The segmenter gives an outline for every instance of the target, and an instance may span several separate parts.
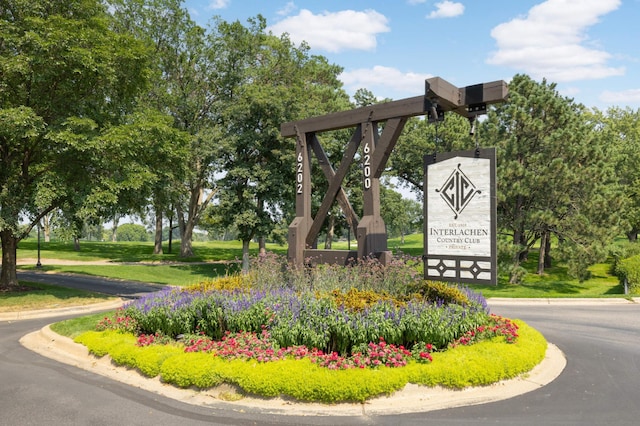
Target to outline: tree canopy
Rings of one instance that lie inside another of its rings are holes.
[[[128,34],[118,34],[110,30],[110,19],[103,4],[96,0],[65,2],[53,0],[6,0],[0,8],[0,238],[2,242],[2,268],[0,287],[17,286],[15,263],[17,244],[43,216],[55,209],[60,209],[70,216],[88,214],[99,204],[123,188],[136,182],[128,173],[127,164],[109,162],[113,149],[98,138],[102,131],[113,125],[117,125],[131,108],[138,93],[147,84],[149,52],[144,44]]]
[[[180,0],[4,0],[0,6],[0,239],[2,243],[1,289],[16,285],[16,246],[41,219],[55,215],[76,236],[84,226],[130,213],[145,215],[152,209],[156,218],[156,253],[162,251],[162,215],[179,218],[182,257],[192,255],[191,239],[195,227],[203,222],[217,229],[233,229],[248,254],[249,241],[284,230],[294,211],[294,141],[280,137],[280,124],[382,101],[364,87],[350,99],[338,78],[343,68],[311,53],[308,46],[268,32],[266,20],[259,15],[243,23],[213,19],[205,29],[194,22]],[[409,118],[385,170],[421,197],[425,154],[494,145],[498,152],[498,210],[503,252],[511,254],[510,281],[521,279],[521,263],[536,246],[539,253],[538,273],[543,273],[553,257],[565,260],[576,277],[585,278],[588,265],[604,258],[612,238],[623,233],[635,241],[640,228],[640,176],[637,165],[640,153],[640,112],[629,109],[590,110],[559,94],[554,83],[517,74],[509,84],[509,101],[489,109],[488,118],[478,125],[479,138],[471,135],[468,119],[450,112],[441,123],[430,123],[424,118]],[[414,227],[420,210],[389,189],[382,189],[382,209],[389,232],[401,235]],[[319,135],[331,166],[340,163],[349,133],[339,130]],[[355,162],[342,185],[358,212],[358,197],[362,192],[362,171]],[[335,205],[325,225],[328,247],[334,232],[348,225]],[[312,182],[317,196],[328,182],[318,166]]]

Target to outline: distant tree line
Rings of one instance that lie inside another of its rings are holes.
[[[36,227],[63,229],[75,242],[102,223],[111,222],[115,231],[124,215],[153,219],[154,252],[161,255],[168,228],[180,236],[180,256],[193,256],[192,240],[196,226],[220,235],[232,234],[242,242],[246,256],[250,241],[284,241],[295,210],[293,193],[295,140],[280,137],[281,123],[379,102],[373,93],[361,88],[351,100],[338,78],[343,68],[311,53],[307,44],[295,45],[287,36],[268,33],[266,20],[259,15],[243,23],[213,19],[206,28],[195,24],[180,0],[90,0],[66,2],[55,0],[5,0],[0,6],[0,235],[2,254],[1,289],[17,285],[16,254],[18,243]],[[510,101],[490,110],[487,119],[480,124],[477,140],[470,136],[468,120],[450,113],[436,126],[418,118],[410,120],[389,162],[387,174],[420,195],[422,187],[422,159],[425,153],[471,148],[476,144],[498,147],[498,200],[501,252],[514,283],[522,276],[521,263],[535,246],[540,253],[539,273],[550,264],[552,247],[577,276],[584,277],[587,266],[603,258],[614,236],[625,234],[634,241],[640,228],[639,159],[639,112],[628,109],[590,110],[558,94],[554,84],[518,75],[510,83]],[[421,228],[421,206],[386,187],[382,192],[382,213],[391,235],[401,237]],[[338,165],[350,135],[346,130],[321,135],[330,162]],[[338,206],[333,207],[322,234],[327,246],[350,230]],[[361,209],[362,171],[355,163],[342,184],[357,212]],[[316,208],[328,182],[320,172],[312,175]]]

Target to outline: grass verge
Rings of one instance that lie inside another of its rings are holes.
[[[98,293],[32,282],[20,281],[22,287],[19,291],[0,292],[0,312],[14,312],[23,310],[42,309],[49,309],[73,306],[82,306],[115,299],[113,297]]]

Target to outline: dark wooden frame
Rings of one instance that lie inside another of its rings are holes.
[[[376,257],[386,264],[392,255],[387,249],[386,227],[380,213],[380,178],[408,118],[425,114],[431,121],[441,120],[445,111],[451,111],[469,117],[484,113],[488,104],[504,101],[507,96],[507,87],[504,80],[459,88],[438,77],[426,80],[424,95],[281,124],[281,136],[296,138],[296,217],[289,226],[288,247],[288,260],[297,265],[308,263],[338,263],[345,264],[353,260],[369,257]],[[318,250],[315,246],[318,235],[332,205],[337,200],[351,228],[356,230],[358,251]],[[363,218],[358,218],[341,186],[342,182],[360,147],[370,163],[362,167],[370,173],[363,173]],[[316,134],[344,128],[355,128],[339,166],[334,170]],[[312,218],[311,205],[311,153],[316,156],[329,185],[316,215]],[[385,122],[384,129],[379,133],[380,122]]]

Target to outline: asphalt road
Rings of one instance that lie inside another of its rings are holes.
[[[523,320],[542,332],[549,341],[557,345],[567,356],[567,367],[557,379],[543,388],[508,400],[487,404],[425,413],[370,417],[307,417],[277,416],[256,410],[235,411],[225,406],[201,407],[182,403],[105,378],[86,371],[45,358],[22,347],[18,341],[23,335],[62,318],[0,322],[0,425],[14,426],[31,425],[205,425],[367,425],[371,424],[402,425],[635,425],[640,423],[640,304],[613,305],[603,304],[580,305],[540,304],[500,304],[492,306],[493,313]],[[131,283],[98,280],[114,294],[128,294],[131,298],[155,287],[134,288]]]

